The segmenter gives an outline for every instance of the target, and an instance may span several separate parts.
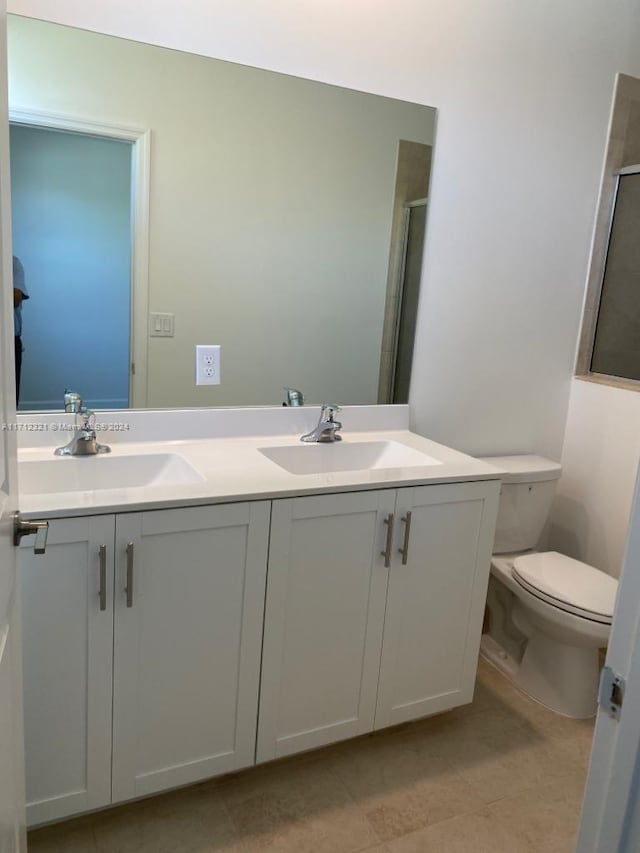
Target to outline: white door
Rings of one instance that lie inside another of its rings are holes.
[[[602,708],[598,710],[595,734],[579,833],[577,853],[636,853],[640,848],[640,490],[640,476],[637,481],[635,497],[630,519],[630,527],[618,594],[618,598],[606,661],[607,665],[626,680],[626,688],[619,721]]]
[[[273,502],[263,657],[257,760],[264,761],[362,734],[373,729],[388,573],[381,551],[385,550],[389,526],[384,524],[395,507],[395,489],[280,500]]]
[[[21,669],[21,644],[19,618],[19,596],[16,573],[16,554],[12,542],[12,515],[17,507],[17,471],[15,434],[5,429],[0,432],[0,853],[13,853],[26,850],[22,702]],[[10,215],[8,124],[6,56],[6,3],[0,0],[0,272],[2,308],[0,327],[0,351],[2,368],[0,379],[0,419],[5,424],[15,420],[15,391],[13,373],[13,307]]]
[[[499,484],[495,481],[425,486],[399,490],[396,506],[399,550],[396,546],[390,573],[376,716],[376,729],[442,711],[472,700],[497,508]]]
[[[23,664],[26,766],[27,815],[30,826],[108,805],[111,799],[111,714],[113,646],[113,589],[114,515],[54,520],[50,522],[45,558],[34,554],[31,538],[23,539],[19,554],[23,631]]]
[[[116,523],[113,770],[113,802],[118,802],[236,770],[254,763],[270,508],[268,501],[137,513],[118,516]]]

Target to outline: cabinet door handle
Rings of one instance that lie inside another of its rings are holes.
[[[106,561],[107,550],[106,545],[101,545],[99,549],[99,605],[101,611],[105,611],[107,607],[106,570],[107,572]]]
[[[394,513],[389,513],[388,517],[384,519],[384,524],[387,525],[386,544],[385,550],[381,551],[381,555],[385,558],[384,564],[385,568],[389,568],[391,563],[392,540],[393,536],[394,520]]]
[[[36,535],[36,539],[34,547],[34,553],[38,555],[45,553],[49,526],[49,521],[30,521],[24,520],[19,512],[15,512],[12,517],[13,521],[13,543],[16,547],[20,545],[21,539],[25,536]]]
[[[134,544],[131,542],[126,545],[126,586],[125,590],[126,594],[126,606],[130,609],[133,605],[133,588],[134,566]]]
[[[401,517],[401,521],[405,524],[403,547],[398,549],[399,552],[402,556],[402,565],[406,565],[408,561],[409,547],[410,536],[412,515],[411,511],[407,511],[405,516]]]

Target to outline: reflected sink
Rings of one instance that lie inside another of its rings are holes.
[[[137,487],[181,485],[200,482],[205,480],[181,455],[171,453],[117,456],[65,457],[43,460],[27,460],[19,463],[18,469],[20,494],[43,494],[67,492],[133,488]]]
[[[350,471],[410,468],[438,465],[442,462],[397,441],[350,442],[344,441],[330,444],[302,444],[295,446],[279,446],[258,448],[263,455],[288,472],[294,474],[314,474]]]

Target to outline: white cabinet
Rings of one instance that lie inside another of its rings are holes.
[[[436,712],[471,701],[499,491],[498,480],[369,491],[51,521],[46,556],[34,556],[26,539],[19,552],[22,587],[28,820],[33,825],[171,788]]]
[[[113,802],[117,802],[235,770],[254,763],[270,503],[258,502],[138,513],[118,517],[116,528],[116,562],[114,682]]]
[[[390,570],[375,728],[380,728],[442,711],[472,700],[492,547],[499,485],[481,482],[426,486],[399,490],[395,513],[398,543]],[[398,549],[404,550],[405,536],[408,545],[406,563]]]
[[[257,760],[264,761],[453,707],[472,698],[499,488],[497,481],[433,486],[274,501],[267,593]]]
[[[113,625],[113,563],[114,517],[108,516],[51,521],[46,556],[33,555],[33,542],[26,538],[20,546],[19,561],[23,607],[23,665],[26,759],[27,815],[29,824],[39,823],[107,805],[111,800],[111,713]]]
[[[46,555],[36,557],[25,539],[20,551],[22,588],[28,821],[30,826],[226,772],[254,763],[270,504],[259,502],[51,521]],[[130,594],[125,593],[129,566]]]
[[[393,510],[395,494],[392,490],[328,495],[273,501],[266,609],[257,761],[263,761],[361,734],[373,728],[388,574],[381,553],[385,543],[384,520]]]

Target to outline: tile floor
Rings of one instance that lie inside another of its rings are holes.
[[[543,853],[572,853],[593,730],[592,722],[575,722],[552,714],[515,691],[497,671],[481,661],[475,700],[470,706],[432,718],[143,801],[35,831],[29,834],[29,853],[345,853]]]

